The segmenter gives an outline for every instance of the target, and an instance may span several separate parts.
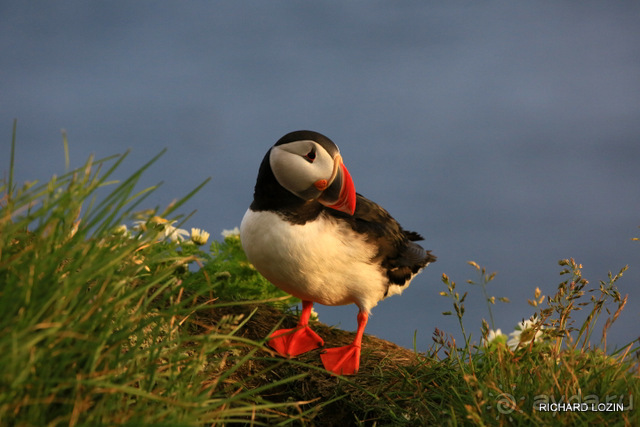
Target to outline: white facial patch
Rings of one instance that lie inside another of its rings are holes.
[[[319,196],[320,192],[315,188],[314,183],[323,179],[330,185],[333,177],[334,167],[334,160],[322,146],[311,140],[301,140],[272,147],[269,159],[271,168],[278,182],[286,189],[305,200],[309,200]]]

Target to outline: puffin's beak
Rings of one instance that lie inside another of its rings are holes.
[[[339,154],[335,159],[334,170],[335,178],[318,199],[319,202],[330,208],[338,210],[351,215],[355,212],[356,204],[356,195],[354,183],[347,169],[344,165],[341,157]]]

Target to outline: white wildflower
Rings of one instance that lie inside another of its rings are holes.
[[[198,228],[191,228],[191,239],[195,244],[199,246],[204,245],[206,244],[211,234],[207,232]]]
[[[187,230],[177,228],[172,225],[178,221],[172,221],[170,222],[166,219],[159,216],[154,216],[146,221],[142,220],[134,222],[134,229],[136,230],[147,231],[148,227],[150,226],[162,231],[160,235],[160,240],[167,238],[175,242],[180,242],[190,235]]]
[[[163,232],[164,237],[169,239],[174,242],[181,242],[190,235],[187,230],[177,228],[172,225],[177,221],[172,221],[171,223],[165,224]]]
[[[240,231],[238,227],[234,227],[234,228],[230,230],[226,229],[223,230],[221,234],[225,239],[229,237],[232,238],[239,238],[240,234]]]
[[[489,347],[494,341],[497,343],[501,342],[505,344],[507,340],[507,336],[501,332],[501,329],[497,328],[499,329],[493,330],[489,330],[487,335],[486,340],[483,340],[483,344],[485,347]]]
[[[507,345],[514,351],[519,345],[525,345],[530,343],[531,341],[538,342],[543,333],[541,332],[542,326],[537,324],[531,319],[520,322],[516,327],[515,331],[509,334],[512,337],[507,341]]]

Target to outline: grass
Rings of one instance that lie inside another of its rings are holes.
[[[15,127],[8,179],[0,187],[0,364],[0,424],[5,425],[411,425],[552,425],[581,424],[638,425],[640,418],[633,399],[640,396],[638,340],[614,351],[607,348],[606,336],[628,300],[615,287],[624,270],[593,287],[582,275],[580,265],[572,259],[561,260],[561,281],[554,295],[544,296],[536,289],[530,302],[536,313],[508,337],[495,329],[493,311],[497,300],[488,290],[494,275],[474,263],[470,263],[479,278],[460,285],[444,274],[442,295],[452,302],[450,314],[457,317],[464,341],[458,345],[450,334],[435,329],[432,348],[421,354],[368,335],[364,337],[361,370],[355,377],[338,378],[325,373],[316,350],[289,361],[278,357],[263,344],[271,331],[296,324],[296,302],[273,287],[246,261],[236,233],[206,247],[201,234],[178,229],[189,219],[175,214],[200,187],[165,209],[140,209],[153,188],[136,190],[137,181],[158,157],[152,159],[129,177],[118,182],[113,178],[127,154],[100,160],[89,159],[83,166],[43,183],[14,184]],[[467,292],[480,286],[490,321],[483,324],[483,341],[472,343],[464,321]],[[331,347],[349,343],[354,335],[316,322],[313,326]],[[622,410],[566,410],[568,403],[580,409],[608,402],[622,404]],[[561,411],[543,410],[557,404],[565,405]]]
[[[228,379],[264,344],[235,336],[242,320],[225,318],[214,321],[199,321],[199,313],[216,308],[215,286],[206,276],[185,286],[185,280],[191,276],[189,266],[200,262],[203,253],[196,245],[167,239],[170,222],[162,221],[189,198],[180,199],[165,211],[146,212],[136,231],[126,231],[120,226],[141,216],[133,211],[152,189],[134,192],[136,181],[157,157],[121,183],[110,179],[126,155],[96,161],[90,159],[83,167],[53,178],[45,184],[28,183],[19,188],[12,187],[12,173],[7,184],[1,186],[0,241],[0,365],[0,419],[3,425],[90,425],[132,423],[179,425],[216,424],[259,417],[264,423],[279,418],[296,404],[267,402],[261,396],[266,390],[297,379],[300,375],[275,381],[257,388],[246,388]],[[249,350],[247,354],[239,354],[238,346]]]

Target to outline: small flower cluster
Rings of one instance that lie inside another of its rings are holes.
[[[496,344],[506,344],[511,350],[515,350],[520,347],[530,344],[532,342],[539,342],[543,336],[542,326],[537,323],[533,317],[531,319],[522,321],[516,326],[514,331],[509,334],[509,338],[498,329],[494,330],[489,330],[486,339],[483,340],[483,344],[486,348]]]
[[[169,240],[169,241],[183,244],[194,244],[198,246],[205,245],[210,237],[210,233],[199,228],[191,228],[191,233],[184,229],[178,228],[173,225],[178,221],[170,221],[159,216],[154,216],[147,220],[143,220],[135,221],[133,227],[134,231],[147,231],[150,226],[160,231],[159,240]],[[124,224],[117,227],[115,231],[117,234],[129,236],[130,232]]]

